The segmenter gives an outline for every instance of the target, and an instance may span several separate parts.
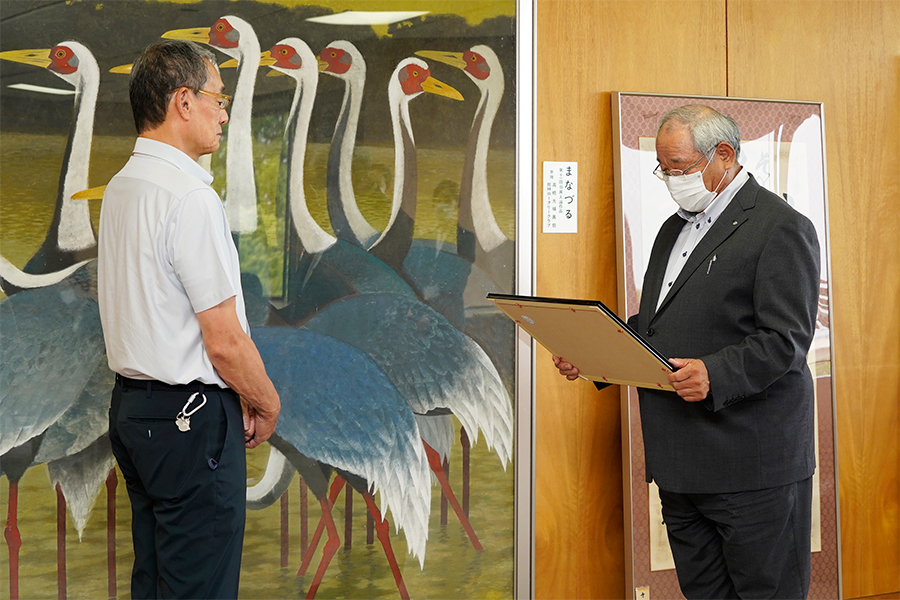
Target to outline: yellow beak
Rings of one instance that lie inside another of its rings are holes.
[[[210,40],[209,35],[210,30],[209,26],[204,28],[197,28],[170,30],[162,34],[161,38],[185,40],[206,44],[208,44]]]
[[[426,51],[425,51],[420,51],[415,53],[415,54],[424,58],[433,60],[444,63],[462,70],[466,69],[466,63],[463,58],[463,53],[459,52]]]
[[[260,66],[271,66],[276,63],[276,59],[272,56],[271,51],[263,51],[260,56]]]
[[[271,51],[266,51],[261,53],[260,66],[267,66],[272,67],[276,63],[276,59],[271,55]],[[274,69],[270,69],[266,74],[267,77],[271,77],[284,76],[282,72]]]
[[[127,65],[122,65],[111,68],[109,72],[116,74],[130,74],[133,66],[132,64],[125,64]],[[219,65],[219,68],[236,68],[238,63],[236,59],[231,59]]]
[[[50,49],[31,49],[29,50],[20,50],[0,52],[0,59],[8,60],[21,63],[44,68],[48,67],[51,63],[50,56]]]
[[[425,81],[422,82],[422,89],[426,92],[446,97],[457,100],[464,100],[463,96],[454,88],[432,77],[428,77]]]
[[[102,200],[107,185],[103,185],[78,192],[72,195],[72,199],[77,200]]]

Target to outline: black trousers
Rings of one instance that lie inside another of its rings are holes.
[[[135,560],[132,574],[131,597],[136,598],[237,598],[246,508],[246,461],[240,400],[234,391],[197,385],[167,386],[156,383],[135,385],[118,376],[111,400],[109,429],[113,452],[125,479],[132,508],[132,530]],[[204,396],[208,402],[189,417],[189,431],[181,431],[176,424],[176,417],[194,392],[203,391],[194,399],[187,412],[201,405]]]
[[[724,494],[677,494],[660,490],[663,515],[682,593],[689,599],[757,598],[788,599],[806,598],[810,583],[812,478],[792,484],[764,490]]]

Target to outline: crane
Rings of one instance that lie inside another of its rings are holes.
[[[97,257],[96,240],[91,222],[88,201],[84,199],[73,199],[73,195],[87,188],[93,127],[100,77],[98,64],[89,49],[81,43],[70,40],[59,43],[51,49],[14,50],[0,53],[0,59],[45,68],[75,88],[74,117],[63,160],[53,217],[47,234],[40,248],[21,271],[28,274],[41,274],[58,272],[77,263]],[[0,280],[4,293],[10,295],[30,286],[20,286],[7,280]]]

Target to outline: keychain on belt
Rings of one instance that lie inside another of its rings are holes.
[[[175,422],[178,428],[182,432],[186,432],[190,430],[190,417],[206,404],[207,400],[205,394],[201,394],[196,392],[190,396],[182,409],[176,417]],[[203,402],[188,412],[188,409],[194,400],[199,394]]]

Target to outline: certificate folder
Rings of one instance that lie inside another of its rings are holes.
[[[493,294],[486,295],[499,309],[554,355],[563,357],[568,362],[576,366],[584,378],[603,383],[629,385],[648,388],[674,390],[668,383],[667,375],[675,370],[668,360],[601,302],[595,301]]]

